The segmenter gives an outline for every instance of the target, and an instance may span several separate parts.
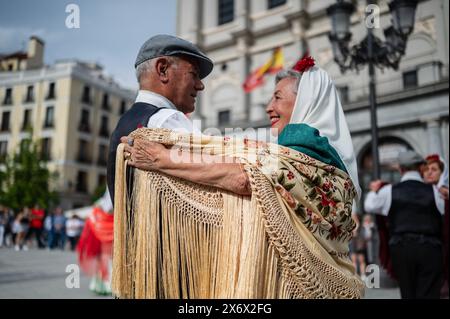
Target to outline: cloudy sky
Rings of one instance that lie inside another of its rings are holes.
[[[8,53],[20,50],[26,50],[28,39],[31,35],[37,35],[45,41],[45,63],[50,64],[59,59],[67,59],[74,58],[82,60],[97,62],[104,66],[106,73],[113,75],[118,82],[127,87],[133,89],[137,88],[133,66],[137,52],[144,41],[153,35],[161,33],[176,34],[176,0],[38,0],[0,0],[0,53]],[[80,10],[80,29],[74,28],[70,29],[66,27],[66,20],[70,13],[65,12],[68,4],[77,4]]]

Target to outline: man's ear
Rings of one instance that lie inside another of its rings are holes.
[[[167,83],[169,79],[168,74],[168,70],[170,65],[168,59],[164,57],[161,57],[160,59],[159,57],[155,64],[156,69],[156,73],[157,73],[159,78],[163,83]]]

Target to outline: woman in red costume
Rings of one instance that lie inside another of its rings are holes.
[[[111,289],[110,285],[111,281],[112,257],[113,229],[114,221],[113,223],[112,205],[108,189],[103,196],[93,205],[91,213],[87,219],[77,247],[79,264],[84,273],[92,277],[89,289],[98,294],[107,295],[111,293]]]

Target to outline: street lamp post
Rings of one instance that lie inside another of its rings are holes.
[[[376,100],[376,95],[375,72],[373,60],[373,31],[371,28],[367,28],[368,34],[368,41],[367,52],[368,59],[369,77],[369,98],[371,118],[372,151],[373,165],[373,175],[374,179],[380,179],[380,167],[378,145],[378,127],[377,123]]]
[[[372,151],[373,165],[373,179],[380,179],[380,168],[378,146],[378,132],[376,106],[376,98],[375,67],[389,67],[397,70],[400,61],[405,52],[407,40],[412,31],[414,26],[415,12],[418,0],[393,0],[389,5],[393,25],[384,30],[385,40],[384,42],[373,34],[374,23],[367,23],[370,17],[368,11],[366,15],[367,36],[360,43],[355,45],[350,48],[349,45],[352,35],[350,31],[350,18],[355,9],[354,3],[338,0],[337,3],[327,8],[327,14],[331,18],[332,26],[332,32],[329,33],[329,39],[331,43],[335,62],[339,65],[342,73],[350,69],[358,70],[367,64],[369,73],[369,96],[371,119]],[[367,5],[373,5],[377,2],[373,0],[367,0]]]

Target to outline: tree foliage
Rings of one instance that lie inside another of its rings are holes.
[[[38,203],[40,207],[46,208],[57,202],[58,197],[56,193],[50,189],[51,180],[58,176],[50,172],[47,167],[47,162],[42,156],[37,145],[29,137],[22,140],[18,152],[7,156],[2,162],[3,166],[0,175],[0,203],[17,211],[25,207],[31,207]]]

